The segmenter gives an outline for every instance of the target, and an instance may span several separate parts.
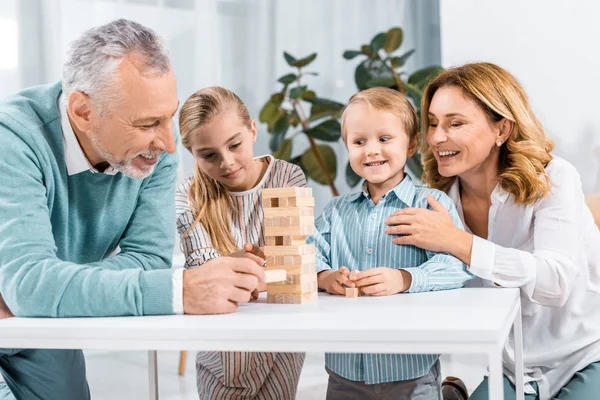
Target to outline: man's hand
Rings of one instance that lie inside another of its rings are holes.
[[[1,293],[0,295],[0,319],[12,317],[14,316],[8,307],[5,303],[3,299]]]
[[[347,267],[342,266],[338,270],[334,271],[333,270],[323,271],[318,274],[318,284],[319,288],[326,290],[329,294],[334,294],[345,295],[345,289],[343,285],[350,287],[356,287],[356,285],[351,281],[349,279],[350,272]]]
[[[246,256],[240,257],[221,257],[210,260],[200,267],[185,270],[183,274],[183,293],[184,313],[189,314],[216,314],[231,313],[236,311],[239,303],[247,303],[250,299],[252,291],[256,289],[259,282],[265,282],[263,266]]]
[[[352,277],[356,285],[363,293],[375,296],[381,296],[397,294],[408,290],[412,282],[412,276],[404,270],[384,267],[370,269],[363,271],[357,271]]]

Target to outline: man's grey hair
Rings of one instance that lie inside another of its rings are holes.
[[[159,36],[152,30],[138,23],[124,19],[120,19],[101,26],[95,27],[87,31],[71,45],[67,55],[67,59],[63,67],[63,100],[67,99],[71,92],[80,91],[88,95],[93,103],[102,113],[118,100],[117,70],[122,61],[129,55],[135,55],[145,72],[155,72],[161,74],[169,72],[170,66],[167,52]]]

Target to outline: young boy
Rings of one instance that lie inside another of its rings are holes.
[[[372,296],[393,295],[405,292],[411,293],[458,288],[472,277],[462,262],[448,254],[429,252],[413,246],[395,245],[392,237],[386,234],[384,220],[401,208],[428,207],[427,197],[429,193],[447,209],[456,225],[462,226],[453,202],[441,191],[414,185],[404,171],[407,158],[414,154],[418,140],[418,121],[414,108],[401,93],[387,88],[373,88],[354,94],[342,115],[342,136],[347,147],[352,169],[365,180],[361,192],[337,197],[330,202],[316,222],[315,234],[308,239],[316,245],[317,257],[318,287],[332,294],[345,295],[344,286],[358,287],[361,292]],[[345,354],[326,354],[326,369],[329,375],[327,400],[356,398],[367,399],[441,399],[439,355]]]

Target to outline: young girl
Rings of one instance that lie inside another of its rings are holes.
[[[242,252],[245,242],[263,247],[265,240],[262,232],[263,216],[260,196],[262,188],[298,186],[306,186],[306,180],[300,167],[269,156],[253,158],[253,144],[256,140],[256,123],[250,117],[247,109],[237,95],[222,87],[209,87],[196,92],[185,102],[180,113],[180,128],[183,145],[192,153],[196,160],[194,176],[183,182],[176,194],[177,226],[186,260],[186,267],[200,267],[210,259]],[[197,373],[197,386],[200,399],[294,399],[304,358],[302,353],[199,352],[196,359]]]

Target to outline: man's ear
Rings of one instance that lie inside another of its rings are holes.
[[[92,127],[91,114],[92,116],[92,107],[93,107],[89,98],[86,94],[80,91],[74,91],[70,93],[67,104],[67,109],[70,120],[80,132],[88,132]]]

